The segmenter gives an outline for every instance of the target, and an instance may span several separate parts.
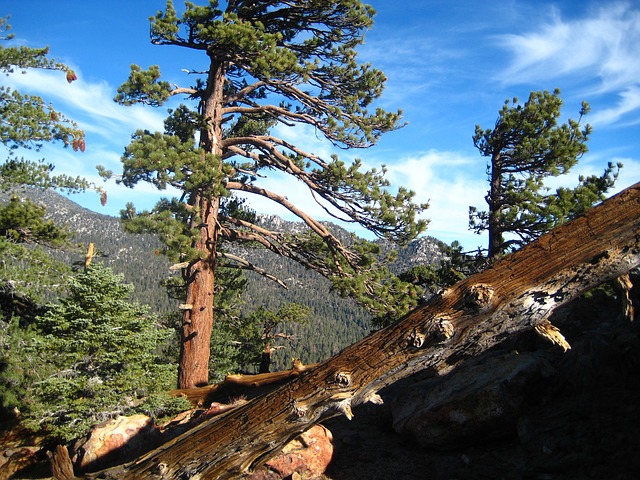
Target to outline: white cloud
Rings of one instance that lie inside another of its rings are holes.
[[[113,100],[116,90],[105,82],[91,83],[82,79],[82,73],[78,72],[79,80],[69,84],[63,73],[55,71],[46,71],[34,69],[25,74],[15,73],[9,76],[6,81],[8,85],[23,92],[42,96],[46,101],[50,101],[56,109],[77,122],[87,133],[91,132],[106,138],[125,136],[127,138],[135,129],[142,128],[153,130],[162,130],[165,111],[141,106],[126,107],[116,104]]]
[[[37,95],[52,103],[54,108],[73,120],[86,132],[86,152],[75,152],[69,148],[63,148],[58,144],[45,144],[40,151],[19,149],[18,154],[34,160],[43,158],[56,166],[54,174],[78,175],[106,189],[109,197],[106,208],[100,205],[99,196],[92,191],[82,194],[73,194],[70,198],[97,212],[116,216],[128,201],[133,201],[139,209],[151,208],[161,196],[169,196],[169,192],[159,192],[154,186],[142,183],[132,189],[110,182],[106,184],[97,176],[96,165],[102,165],[118,174],[121,170],[120,157],[132,134],[137,129],[162,130],[166,110],[140,106],[125,107],[114,103],[115,89],[105,82],[92,83],[84,80],[81,72],[76,70],[79,80],[69,84],[63,72],[32,69],[25,74],[15,73],[5,78],[3,83],[25,94]]]
[[[394,163],[389,168],[389,179],[393,185],[401,185],[416,192],[415,201],[419,203],[429,202],[429,207],[422,216],[431,220],[426,233],[448,243],[457,240],[469,250],[485,243],[485,239],[468,231],[468,210],[471,205],[483,208],[487,186],[485,180],[485,165],[481,159],[469,156],[465,153],[430,150],[430,151],[412,156]]]
[[[640,51],[640,10],[631,3],[617,2],[591,10],[582,18],[565,20],[557,10],[550,11],[550,20],[529,33],[501,35],[497,37],[499,45],[512,53],[512,61],[506,71],[500,73],[501,80],[507,84],[525,83],[570,77],[577,83],[596,79],[597,84],[592,84],[587,93],[594,96],[612,94],[618,97],[618,105],[602,111],[590,119],[591,123],[603,125],[620,121],[625,116],[640,111],[640,63],[637,56]]]
[[[628,114],[636,111],[640,109],[640,84],[629,87],[618,93],[618,102],[612,107],[599,110],[589,116],[589,123],[596,126],[604,126],[614,124],[620,122],[632,125],[640,123],[640,118],[631,119],[627,121],[624,120]]]

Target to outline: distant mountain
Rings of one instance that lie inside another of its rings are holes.
[[[299,357],[307,364],[325,359],[368,334],[370,330],[370,315],[351,300],[342,298],[330,289],[329,281],[315,272],[306,269],[295,262],[263,249],[238,248],[243,257],[285,281],[288,290],[252,272],[247,272],[246,310],[251,311],[260,306],[275,309],[288,301],[308,305],[312,312],[310,321],[303,325],[287,325],[284,330],[295,335],[298,341],[276,359],[276,367],[289,368],[291,358]],[[160,283],[171,275],[168,259],[153,252],[161,245],[155,236],[147,234],[129,234],[121,228],[119,219],[88,210],[56,192],[48,191],[27,190],[24,195],[45,205],[48,217],[76,232],[75,241],[85,246],[92,241],[101,255],[101,261],[118,273],[123,273],[127,282],[135,284],[135,301],[150,305],[153,311],[161,315],[176,311],[177,302],[169,298]],[[412,242],[398,252],[398,259],[391,267],[393,271],[400,272],[419,264],[436,263],[442,259],[438,241],[429,237],[422,237]],[[303,223],[286,221],[274,215],[263,215],[260,220],[264,227],[297,232],[306,228]],[[65,253],[62,258],[69,263],[84,261],[84,252]],[[349,239],[350,233],[336,225],[328,224],[335,235],[342,239]],[[0,192],[0,201],[5,201],[9,195]],[[383,248],[390,248],[390,244],[383,244]]]
[[[95,258],[119,273],[123,273],[127,282],[135,284],[134,299],[140,303],[149,304],[154,312],[162,314],[175,308],[175,302],[171,301],[165,291],[158,284],[169,276],[169,263],[167,259],[153,252],[161,245],[155,236],[147,234],[135,235],[124,232],[118,218],[97,213],[82,207],[68,198],[50,190],[44,191],[33,189],[18,192],[20,196],[27,197],[47,207],[47,216],[58,224],[67,226],[71,232],[75,232],[73,242],[82,245],[76,251],[56,252],[55,257],[71,264],[84,261],[84,255],[89,242],[94,243],[99,256]],[[0,191],[0,201],[5,202],[11,194]]]

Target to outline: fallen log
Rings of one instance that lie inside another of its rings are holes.
[[[346,348],[334,357],[303,373],[281,387],[223,415],[207,421],[133,462],[80,478],[135,479],[216,479],[236,478],[276,454],[286,442],[326,417],[340,413],[352,418],[352,406],[366,402],[380,403],[381,399],[376,392],[399,379],[426,368],[439,372],[447,371],[466,358],[472,357],[517,333],[533,329],[566,350],[571,345],[547,319],[553,310],[599,284],[612,280],[640,265],[640,182],[611,198],[574,220],[556,229],[515,253],[499,260],[489,268],[450,287],[394,324]]]

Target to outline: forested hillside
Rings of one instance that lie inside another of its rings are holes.
[[[295,339],[273,355],[275,368],[288,368],[292,358],[301,358],[306,364],[325,359],[369,333],[371,327],[368,314],[351,300],[343,298],[331,291],[329,281],[317,273],[263,249],[241,248],[229,245],[229,250],[249,260],[285,282],[287,289],[253,272],[247,272],[247,285],[244,312],[248,313],[261,306],[274,310],[291,301],[311,307],[311,314],[304,324],[289,324],[282,328]],[[81,207],[67,198],[52,191],[26,190],[22,195],[35,199],[47,206],[47,216],[56,222],[68,226],[75,234],[73,241],[79,245],[77,249],[59,253],[66,262],[83,262],[87,244],[93,242],[99,254],[98,259],[118,273],[124,273],[126,281],[135,285],[135,300],[148,305],[161,316],[176,311],[178,302],[169,298],[161,283],[171,275],[168,259],[155,253],[160,244],[151,234],[131,234],[123,231],[117,218],[97,213]],[[425,237],[414,241],[400,251],[392,270],[399,272],[416,265],[437,262],[441,255],[436,239]],[[302,223],[284,221],[276,216],[263,216],[260,222],[271,228],[277,222],[279,229],[292,230],[304,228]],[[350,234],[334,225],[337,236],[346,240]],[[0,193],[0,200],[6,201],[8,194]]]

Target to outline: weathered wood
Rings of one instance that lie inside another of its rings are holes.
[[[95,247],[94,243],[89,243],[87,252],[85,256],[85,261],[84,265],[85,271],[89,267],[95,255]]]
[[[629,273],[628,272],[617,278],[614,282],[614,287],[617,291],[619,296],[622,311],[626,319],[633,322],[635,315],[635,310],[631,296],[631,292],[633,285],[631,281]]]
[[[377,391],[403,377],[425,368],[446,371],[456,364],[489,348],[515,333],[537,328],[541,333],[558,334],[546,319],[554,309],[599,284],[616,278],[640,264],[640,184],[636,184],[573,221],[558,228],[517,252],[502,259],[483,272],[459,282],[394,324],[348,347],[338,354],[271,393],[260,397],[233,411],[204,423],[132,463],[101,472],[99,478],[138,479],[169,479],[186,478],[197,479],[234,478],[273,455],[290,439],[324,418],[337,412],[352,418],[351,407],[367,401],[380,402]]]
[[[75,480],[78,478],[74,476],[73,468],[67,448],[59,445],[53,453],[51,463],[52,473],[55,479],[60,480]]]
[[[202,387],[196,387],[188,389],[178,389],[168,392],[172,396],[185,398],[191,402],[193,406],[198,407],[208,406],[212,402],[228,402],[238,398],[251,399],[274,390],[283,383],[316,366],[318,364],[305,365],[298,359],[294,359],[292,368],[288,370],[251,375],[232,374],[227,376],[223,382]]]

